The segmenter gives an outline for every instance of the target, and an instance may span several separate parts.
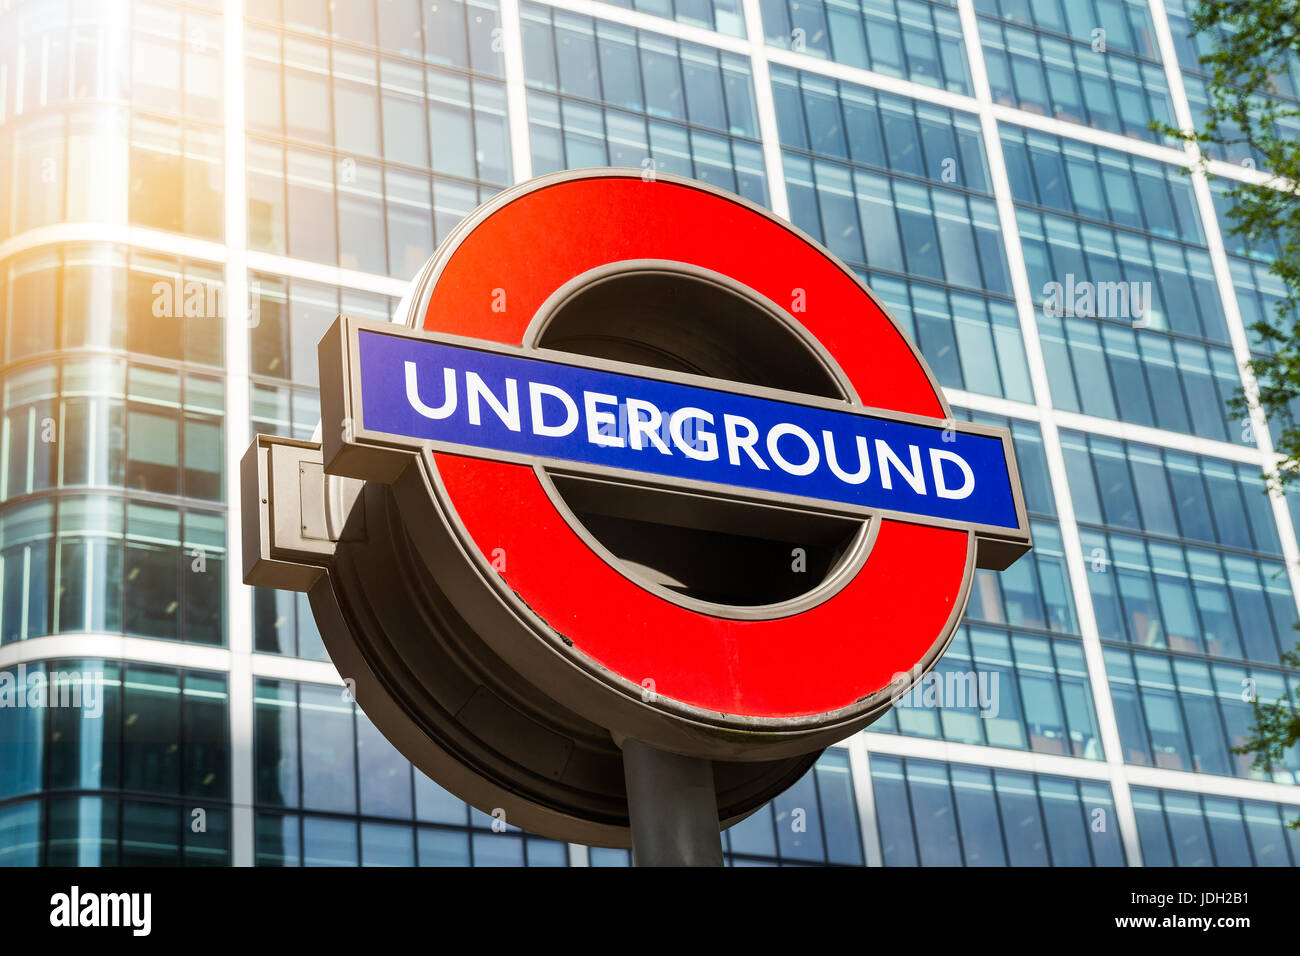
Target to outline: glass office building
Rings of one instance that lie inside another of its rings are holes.
[[[1249,153],[1213,155],[1214,178],[1185,174],[1197,156],[1151,130],[1152,120],[1191,126],[1206,97],[1181,0],[0,0],[0,862],[7,864],[316,864],[627,865],[628,855],[504,831],[410,768],[343,693],[302,596],[244,587],[238,565],[237,463],[255,432],[309,438],[319,418],[315,342],[337,312],[387,318],[419,266],[466,212],[511,183],[557,169],[612,165],[694,177],[765,205],[823,242],[866,279],[919,344],[960,418],[1008,425],[1014,432],[1037,547],[1005,573],[978,572],[965,622],[931,682],[870,728],[830,750],[799,784],[723,838],[733,865],[1297,865],[1300,861],[1300,755],[1266,775],[1231,750],[1249,733],[1253,699],[1276,700],[1300,680],[1280,659],[1294,643],[1300,580],[1294,502],[1268,496],[1261,475],[1273,456],[1268,424],[1226,410],[1257,344],[1247,329],[1281,295],[1264,248],[1227,235],[1223,184],[1264,176]]]

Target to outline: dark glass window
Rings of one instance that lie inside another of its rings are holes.
[[[1213,866],[1278,866],[1295,865],[1295,853],[1300,841],[1287,841],[1279,822],[1279,816],[1289,819],[1291,807],[1214,796],[1135,787],[1132,792],[1144,865]]]
[[[874,754],[869,758],[885,865],[966,865],[970,866],[1123,865],[1123,856],[1108,786],[1090,781]]]

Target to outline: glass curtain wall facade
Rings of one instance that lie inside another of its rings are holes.
[[[0,0],[0,672],[0,864],[627,865],[629,853],[559,844],[506,826],[449,795],[400,757],[344,693],[302,596],[245,587],[228,555],[238,542],[237,462],[255,432],[309,438],[319,418],[315,342],[337,312],[387,318],[416,270],[465,213],[509,184],[556,169],[611,165],[694,177],[763,204],[824,243],[865,279],[919,344],[960,418],[1011,427],[1037,546],[1006,573],[978,572],[966,618],[934,677],[866,731],[830,749],[804,780],[723,838],[731,865],[1300,865],[1300,760],[1264,775],[1239,754],[1257,700],[1277,699],[1300,680],[1280,656],[1294,645],[1300,577],[1292,502],[1269,496],[1260,477],[1273,455],[1268,423],[1226,411],[1257,344],[1247,330],[1280,296],[1267,249],[1227,236],[1222,183],[1264,176],[1252,155],[1213,155],[1214,180],[1188,171],[1196,155],[1150,130],[1150,121],[1191,125],[1206,100],[1183,0],[346,0]]]

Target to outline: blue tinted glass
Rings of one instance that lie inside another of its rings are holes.
[[[307,685],[300,685],[302,784],[302,803],[305,808],[350,813],[356,812],[356,774],[353,705],[344,701],[342,689]]]
[[[1047,866],[1049,861],[1035,786],[1030,775],[995,769],[994,778],[1003,824],[1009,860],[1013,866]]]
[[[1175,794],[1165,790],[1162,795],[1176,866],[1213,866],[1214,862],[1205,821],[1198,797],[1190,794]]]
[[[301,865],[301,848],[299,836],[300,817],[293,815],[259,813],[256,818],[256,866],[286,866],[295,867]]]
[[[813,774],[807,774],[774,800],[773,804],[778,845],[781,856],[799,860],[820,861],[826,859],[821,837],[821,817]]]
[[[38,866],[41,858],[41,824],[40,803],[36,801],[27,801],[0,807],[0,866]]]
[[[909,759],[906,764],[908,790],[916,820],[916,833],[922,865],[960,865],[962,857],[956,827],[951,793],[945,765]]]
[[[822,822],[828,860],[833,863],[859,865],[863,863],[861,838],[858,823],[858,815],[848,757],[843,751],[832,750],[825,752],[816,765],[816,776],[822,812]]]
[[[879,828],[883,859],[886,866],[916,866],[917,859],[911,814],[901,759],[872,754],[870,760],[876,811],[876,820]]]
[[[1163,813],[1157,792],[1133,787],[1132,793],[1144,866],[1170,866],[1175,864]]]
[[[1286,837],[1280,821],[1277,806],[1243,800],[1245,822],[1248,832],[1255,865],[1262,866],[1289,866],[1291,862],[1288,852]]]
[[[411,827],[371,823],[362,823],[361,830],[362,866],[403,866],[407,867],[415,865],[415,856],[414,833]]]
[[[0,800],[36,791],[41,788],[44,759],[44,717],[47,708],[26,706],[33,688],[43,686],[46,677],[44,666],[40,664],[31,664],[7,674],[0,695]],[[19,706],[18,697],[21,693],[23,706]]]
[[[481,867],[524,866],[523,837],[509,833],[475,832],[472,836],[473,865]]]
[[[303,865],[308,866],[355,866],[358,862],[357,825],[355,821],[340,820],[308,816],[303,818]]]
[[[1044,821],[1048,835],[1053,866],[1086,866],[1092,864],[1084,817],[1076,788],[1077,784],[1071,781],[1040,779],[1039,786]]]
[[[423,867],[452,866],[470,866],[469,836],[468,832],[446,830],[421,827],[418,831],[417,837],[419,865]]]
[[[1122,866],[1125,862],[1125,856],[1114,811],[1109,785],[1088,781],[1080,781],[1080,787],[1095,866]]]
[[[568,848],[566,844],[555,841],[529,837],[526,841],[526,857],[527,865],[531,867],[562,867],[568,865]]]
[[[362,712],[357,713],[357,750],[361,813],[366,815],[410,818],[412,813],[411,765],[374,726]]]
[[[1253,863],[1239,800],[1204,795],[1202,799],[1216,866],[1249,866]]]
[[[951,769],[954,796],[960,828],[965,864],[969,866],[1006,866],[1006,855],[1002,842],[1002,831],[990,769],[953,765]]]

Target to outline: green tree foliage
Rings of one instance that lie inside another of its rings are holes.
[[[1300,83],[1300,0],[1201,0],[1191,14],[1192,36],[1213,41],[1199,59],[1207,75],[1208,108],[1194,131],[1163,128],[1164,133],[1201,147],[1201,169],[1209,174],[1207,157],[1217,147],[1228,147],[1239,153],[1248,146],[1259,169],[1269,172],[1267,183],[1234,182],[1224,195],[1232,203],[1228,231],[1244,240],[1249,249],[1272,251],[1271,272],[1281,280],[1283,293],[1274,313],[1252,324],[1258,350],[1270,353],[1247,363],[1258,384],[1258,402],[1276,428],[1279,465],[1267,477],[1275,487],[1286,488],[1300,480],[1300,424],[1295,413],[1300,397],[1300,140],[1295,135],[1300,107],[1280,90],[1294,92]],[[1255,723],[1250,736],[1235,752],[1254,755],[1256,768],[1268,772],[1281,765],[1288,750],[1300,741],[1300,694],[1254,705]],[[1243,415],[1249,411],[1245,393],[1234,398],[1233,412]],[[1300,669],[1300,653],[1284,654],[1284,664]],[[1300,817],[1290,824],[1300,829]]]
[[[1242,746],[1233,749],[1236,753],[1253,754],[1255,758],[1255,767],[1268,772],[1281,765],[1288,750],[1300,741],[1300,702],[1284,696],[1278,700],[1266,703],[1255,699],[1254,706],[1255,723],[1248,738]],[[1300,653],[1283,654],[1283,662],[1291,667],[1300,668]],[[1300,817],[1289,823],[1293,829],[1300,829]]]
[[[1274,447],[1283,459],[1270,479],[1284,486],[1300,479],[1300,424],[1292,410],[1300,394],[1300,143],[1294,132],[1300,122],[1300,104],[1279,94],[1279,77],[1288,76],[1285,87],[1292,90],[1300,79],[1292,72],[1300,60],[1300,0],[1203,0],[1191,14],[1192,33],[1213,39],[1211,50],[1198,58],[1208,74],[1208,108],[1195,131],[1164,131],[1201,147],[1203,158],[1216,146],[1251,148],[1259,168],[1272,175],[1266,183],[1234,182],[1225,195],[1232,205],[1227,229],[1252,247],[1276,252],[1269,269],[1281,280],[1284,291],[1273,315],[1262,318],[1251,327],[1268,356],[1249,362],[1259,387],[1258,399],[1264,411],[1280,428],[1280,439]],[[1237,396],[1235,411],[1246,412],[1245,396]]]

